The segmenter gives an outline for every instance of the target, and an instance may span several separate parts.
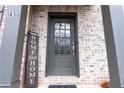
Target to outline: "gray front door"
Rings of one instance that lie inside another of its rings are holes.
[[[54,18],[50,20],[50,24],[49,28],[50,26],[49,35],[49,60],[47,66],[48,64],[48,68],[47,75],[52,76],[64,76],[62,75],[67,76],[74,76],[76,75],[76,71],[75,54],[75,38],[74,34],[75,30],[74,31],[75,27],[74,24],[74,20],[70,18]]]

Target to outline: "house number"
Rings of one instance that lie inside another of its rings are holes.
[[[16,12],[8,12],[8,17],[15,17],[15,18],[20,16],[20,13]]]

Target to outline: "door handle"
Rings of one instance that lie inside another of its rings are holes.
[[[72,49],[75,50],[75,46],[73,44]]]
[[[75,55],[75,42],[73,40],[72,45],[72,51],[73,53],[71,54]]]

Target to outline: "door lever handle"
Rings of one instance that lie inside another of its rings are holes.
[[[72,47],[73,55],[75,55],[75,46],[73,45]]]
[[[75,50],[75,46],[73,44],[72,49]]]
[[[75,42],[73,40],[72,45],[73,56],[74,54],[75,56]]]

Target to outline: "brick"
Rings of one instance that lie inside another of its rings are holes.
[[[64,6],[30,6],[30,12],[28,12],[27,22],[26,27],[25,33],[26,35],[28,31],[32,31],[38,33],[39,37],[39,59],[38,87],[47,87],[51,84],[75,84],[76,86],[80,88],[93,87],[100,87],[100,83],[104,80],[110,81],[109,80],[109,75],[107,58],[106,49],[104,32],[103,25],[101,9],[101,6],[94,6],[96,5],[88,6],[82,6],[84,5],[76,6],[69,6],[62,5]],[[47,42],[47,32],[48,16],[48,12],[68,12],[72,13],[73,12],[77,12],[78,16],[77,15],[78,21],[78,31],[79,51],[79,64],[80,64],[79,68],[80,72],[80,77],[75,77],[71,76],[65,77],[67,76],[51,76],[45,77],[46,58],[46,54],[47,46],[46,48]],[[23,85],[24,68],[26,53],[25,55],[26,47],[26,43],[27,45],[26,38],[27,38],[25,35],[25,40],[23,50],[23,55],[21,69],[21,74],[20,78],[21,82],[21,88]]]

